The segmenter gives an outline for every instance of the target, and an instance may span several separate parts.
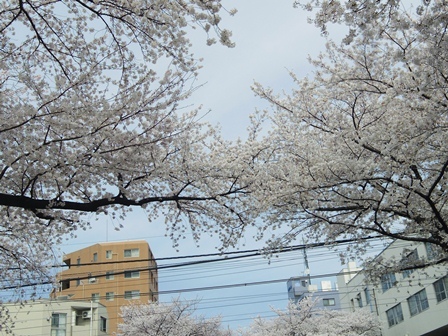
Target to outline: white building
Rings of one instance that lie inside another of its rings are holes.
[[[377,314],[382,325],[382,335],[387,336],[437,336],[448,335],[448,268],[446,264],[428,267],[423,270],[408,270],[386,274],[381,277],[381,281],[376,285],[368,284],[363,273],[351,263],[348,268],[342,271],[338,277],[338,284],[341,304],[341,308],[353,310],[368,307],[373,313]],[[391,244],[377,257],[375,261],[394,259],[402,261],[404,266],[409,261],[419,258],[423,258],[430,261],[434,256],[434,248],[428,244],[400,241],[396,241]]]
[[[338,289],[332,285],[331,281],[321,281],[319,285],[310,283],[310,278],[306,276],[301,277],[296,277],[290,278],[287,282],[288,294],[288,298],[296,303],[297,303],[306,297],[311,297],[316,300],[316,308],[321,309],[327,309],[336,310],[340,309],[340,303]]]
[[[82,301],[66,300],[37,300],[39,301],[30,302],[23,304],[2,304],[8,311],[14,326],[12,329],[13,335],[24,336],[50,335],[53,336],[96,336],[109,335],[108,330],[108,317],[106,308],[100,303]]]

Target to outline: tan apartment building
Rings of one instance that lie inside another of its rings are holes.
[[[131,303],[157,301],[158,283],[157,265],[148,243],[143,240],[108,242],[95,244],[63,256],[63,261],[69,268],[57,274],[57,280],[60,286],[54,296],[74,300],[84,300],[102,303],[107,309],[108,315],[108,334],[112,335],[117,332],[118,324],[122,321],[120,317],[121,311],[120,307]]]

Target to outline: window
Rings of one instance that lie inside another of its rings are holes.
[[[361,295],[361,293],[358,293],[356,297],[357,302],[359,307],[361,308],[363,307],[363,303]]]
[[[440,302],[448,298],[448,276],[444,276],[446,277],[440,279],[433,284],[435,290],[437,302]]]
[[[106,259],[112,259],[112,251],[110,250],[106,250]]]
[[[134,290],[130,291],[125,291],[124,296],[124,298],[128,300],[133,299],[139,299],[140,297],[140,291],[138,290]]]
[[[106,301],[113,301],[114,299],[114,292],[106,292]]]
[[[94,253],[93,256],[93,262],[97,262],[98,260],[98,253]]]
[[[418,256],[417,249],[414,249],[414,250],[406,255],[401,261],[404,267],[409,267],[413,265],[418,260]],[[414,269],[407,269],[403,271],[402,272],[403,279],[409,277],[412,272],[413,274]]]
[[[389,327],[391,327],[403,321],[404,320],[401,305],[400,303],[392,308],[386,311]]]
[[[440,254],[443,253],[441,249],[438,245],[430,244],[432,243],[425,242],[425,247],[428,261],[429,260],[433,260],[441,257]]]
[[[81,258],[77,258],[77,265],[79,266],[81,263]]]
[[[65,280],[60,282],[61,288],[62,290],[69,289],[70,287],[70,282],[69,280]]]
[[[106,274],[106,280],[113,280],[114,278],[114,272],[112,271],[107,271]]]
[[[78,279],[76,281],[76,286],[77,286],[81,285],[81,281],[82,280]]]
[[[327,299],[323,299],[323,305],[326,306],[335,306],[335,299],[333,298],[329,298]]]
[[[57,313],[53,313],[52,315],[51,324],[51,336],[65,336],[66,334],[66,314]]]
[[[407,299],[411,316],[413,316],[429,308],[429,305],[425,289],[423,289],[410,297]]]
[[[365,288],[364,291],[366,299],[366,305],[369,305],[371,301],[371,299],[370,292],[368,288]]]
[[[137,248],[133,249],[125,249],[124,252],[124,257],[139,257],[139,249]]]
[[[100,331],[106,332],[107,330],[107,319],[105,317],[101,316],[100,319]]]
[[[125,271],[124,276],[126,278],[139,278],[140,276],[140,272],[138,271]]]
[[[396,282],[396,278],[394,273],[389,273],[381,276],[381,284],[383,292],[384,292],[393,287]]]
[[[99,302],[100,298],[100,294],[98,293],[92,293],[91,296],[91,300],[94,302]]]

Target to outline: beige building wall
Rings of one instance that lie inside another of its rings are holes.
[[[109,335],[108,331],[103,329],[107,325],[108,317],[106,307],[98,303],[93,303],[81,301],[43,300],[36,301],[23,304],[3,304],[8,309],[11,319],[14,323],[13,334],[19,336],[38,336],[47,335],[76,336],[92,335],[93,336],[104,336]]]
[[[99,302],[107,307],[109,318],[109,334],[113,335],[117,330],[118,324],[122,322],[120,315],[121,311],[120,307],[132,303],[157,301],[158,281],[157,265],[147,242],[143,240],[111,242],[99,243],[77,251],[64,255],[63,261],[70,268],[57,274],[57,279],[60,284],[60,288],[56,296],[65,296],[73,300],[82,300]]]

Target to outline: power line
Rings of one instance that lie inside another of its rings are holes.
[[[283,247],[272,249],[254,249],[225,252],[220,252],[204,254],[200,254],[154,258],[135,259],[123,261],[109,261],[99,262],[81,263],[74,265],[63,264],[47,266],[51,268],[58,268],[74,266],[81,266],[102,265],[122,263],[131,263],[151,261],[156,261],[154,262],[170,260],[188,259],[231,255],[240,254],[246,254],[246,257],[260,255],[273,255],[287,252],[320,247],[332,247],[361,241],[365,241],[384,238],[384,236],[377,235],[379,236],[370,236],[354,239],[337,240],[332,243],[322,242],[302,244]],[[16,270],[20,268],[8,268],[8,270]]]
[[[195,265],[226,261],[264,255],[268,252],[272,254],[278,254],[312,248],[338,246],[356,242],[382,238],[381,236],[370,236],[357,239],[348,239],[336,241],[330,245],[326,242],[322,242],[290,246],[269,251],[251,250],[205,254],[159,258],[135,259],[127,261],[96,262],[80,264],[76,264],[76,266],[101,265],[131,263],[148,261],[174,260],[178,259],[193,258],[216,256],[226,256],[223,258],[209,259],[205,260],[191,261],[183,263],[147,267],[135,269],[142,271],[159,270],[172,268],[176,268]],[[45,281],[37,282],[37,281],[33,283],[2,287],[5,290],[14,289],[52,284],[54,281]],[[88,279],[94,276],[91,275],[87,275],[83,276],[64,279],[64,281],[71,281]],[[96,274],[94,277],[104,277],[108,274]],[[51,266],[54,267],[67,267],[67,265],[60,265],[58,266]],[[127,271],[121,271],[114,274],[123,274]],[[227,257],[228,255],[232,255],[237,254],[236,256]]]

